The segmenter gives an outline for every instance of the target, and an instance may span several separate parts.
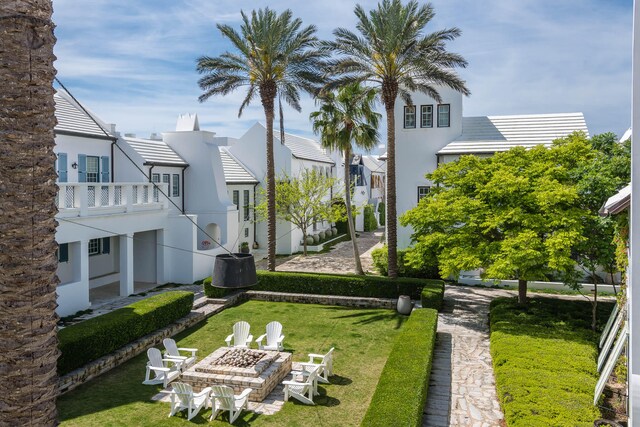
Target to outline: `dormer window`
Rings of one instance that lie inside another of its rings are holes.
[[[438,107],[438,127],[450,127],[450,104],[439,104]]]
[[[421,105],[421,128],[429,128],[433,127],[433,105]]]
[[[414,106],[405,106],[404,109],[404,128],[407,129],[411,129],[416,128],[416,107]]]

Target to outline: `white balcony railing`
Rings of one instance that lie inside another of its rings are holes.
[[[142,211],[168,209],[168,201],[159,191],[154,189],[153,183],[58,183],[59,189],[56,199],[56,204],[59,211],[58,216],[65,217],[90,216]],[[168,184],[157,183],[164,193],[168,193]]]

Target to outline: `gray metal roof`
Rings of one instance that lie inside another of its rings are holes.
[[[588,134],[586,123],[582,113],[563,113],[559,114],[546,114],[495,116],[463,117],[462,135],[439,151],[438,155],[454,154],[494,153],[501,151],[506,151],[517,146],[529,148],[541,144],[549,147],[554,139],[566,136],[575,131],[583,131]]]
[[[58,123],[53,130],[57,133],[64,134],[80,134],[103,139],[107,138],[105,134],[99,126],[80,108],[64,93],[54,93],[55,113]]]
[[[612,196],[606,201],[602,207],[599,212],[601,216],[606,216],[610,214],[616,214],[620,212],[629,207],[631,198],[631,184],[629,184],[622,188],[619,192]]]
[[[141,138],[124,137],[123,140],[142,157],[145,163],[152,164],[170,166],[186,166],[189,164],[183,159],[169,146],[164,142],[160,140],[140,139]]]
[[[365,167],[367,167],[370,171],[374,172],[385,173],[386,171],[386,163],[375,156],[370,155],[361,156]]]
[[[228,147],[223,147],[221,146],[219,150],[224,171],[225,180],[227,184],[241,184],[245,183],[250,184],[258,183],[258,180],[253,176],[250,171],[228,152]]]
[[[305,160],[309,160],[318,162],[327,163],[334,165],[335,163],[324,151],[318,143],[314,140],[287,133],[285,133],[285,146],[290,149],[294,157]],[[274,139],[280,144],[279,132],[274,132]]]

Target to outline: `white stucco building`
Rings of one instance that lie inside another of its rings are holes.
[[[582,113],[543,114],[498,116],[463,117],[462,94],[448,88],[440,88],[441,104],[421,92],[412,94],[414,105],[406,105],[399,101],[395,108],[396,132],[396,188],[398,217],[415,206],[421,198],[429,192],[432,184],[424,175],[435,170],[438,164],[452,161],[466,154],[486,156],[518,146],[529,147],[540,144],[550,145],[554,139],[565,136],[574,131],[583,131],[589,133]],[[412,230],[408,227],[401,227],[398,223],[398,249],[410,246]],[[381,159],[387,159],[384,154]]]

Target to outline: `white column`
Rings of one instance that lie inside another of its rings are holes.
[[[632,179],[631,212],[629,280],[628,293],[629,357],[629,426],[640,424],[640,277],[635,276],[640,273],[639,268],[640,262],[640,5],[638,1],[634,1],[632,66]]]
[[[74,273],[74,279],[82,283],[82,292],[86,293],[86,300],[90,305],[89,290],[89,263],[88,240],[82,240],[82,241],[75,243],[69,245],[70,251],[69,255],[74,265],[73,269]],[[85,298],[83,294],[83,301]]]
[[[156,231],[156,245],[155,249],[156,259],[156,283],[162,284],[165,283],[165,266],[169,264],[165,262],[165,257],[164,236],[165,232],[162,228]]]
[[[119,235],[120,266],[120,296],[127,296],[134,293],[134,261],[133,238],[133,233],[128,233],[130,234]]]

